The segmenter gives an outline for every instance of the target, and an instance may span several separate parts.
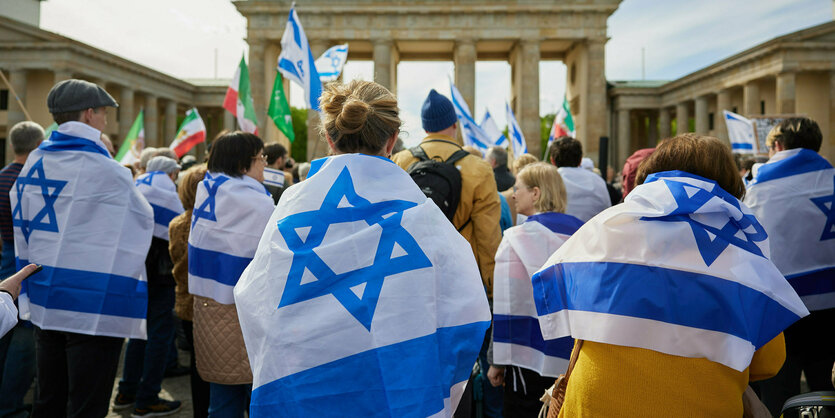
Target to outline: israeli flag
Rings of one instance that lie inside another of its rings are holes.
[[[402,169],[387,159],[359,154],[346,154],[313,161],[309,178],[285,191],[265,230],[254,258],[235,288],[235,300],[253,374],[253,387],[250,411],[251,417],[359,416],[453,416],[490,323],[490,312],[477,265],[470,246]]]
[[[532,279],[537,311],[543,336],[548,339],[568,336],[601,343],[642,348],[689,358],[705,358],[741,372],[750,364],[754,352],[808,312],[799,297],[770,260],[767,234],[750,210],[712,181],[679,170],[652,174],[629,194],[624,203],[606,210],[589,221],[549,258],[545,265]]]
[[[487,134],[474,120],[467,104],[456,87],[450,79],[450,87],[452,100],[458,121],[462,124],[462,137],[465,145],[474,147],[480,150],[484,153],[493,144],[493,140]]]
[[[543,376],[557,377],[566,371],[573,346],[573,338],[565,337],[546,341],[542,335],[537,317],[531,278],[549,258],[583,223],[575,217],[561,213],[548,212],[530,216],[524,223],[506,230],[495,258],[493,320],[493,358],[495,364],[519,366],[535,371]]]
[[[527,152],[527,147],[525,139],[520,127],[510,106],[507,102],[506,104],[506,108],[508,124],[508,129],[514,156],[516,158]]]
[[[310,108],[319,111],[319,98],[322,92],[322,85],[308,41],[294,7],[290,11],[288,21],[281,42],[281,52],[278,58],[278,69],[283,76],[293,81],[302,87],[305,93],[305,99]]]
[[[731,143],[732,150],[737,153],[754,153],[756,140],[754,132],[754,126],[752,121],[742,116],[723,109],[723,113],[728,131],[729,139]]]
[[[285,176],[283,171],[281,170],[269,168],[264,168],[264,179],[263,183],[266,185],[278,187],[283,188],[285,184]]]
[[[319,74],[320,79],[322,83],[337,80],[347,60],[348,52],[348,44],[342,44],[330,48],[318,58],[315,60],[315,66]]]
[[[169,240],[168,226],[172,219],[185,211],[178,195],[176,186],[169,176],[164,171],[154,171],[145,173],[139,176],[135,183],[137,188],[146,199],[153,209],[154,217],[154,236],[167,241]]]
[[[762,223],[770,238],[773,262],[799,295],[810,311],[821,310],[835,307],[835,170],[829,162],[812,150],[798,148],[779,152],[759,168],[754,179],[748,188],[744,201]]]
[[[146,256],[150,245],[154,224],[152,208],[134,185],[129,171],[113,160],[100,140],[101,133],[88,125],[78,122],[68,122],[59,126],[46,141],[30,154],[10,193],[18,269],[32,262],[42,265],[44,270],[23,282],[19,303],[21,318],[29,320],[41,329],[64,331],[83,334],[146,339],[147,282],[144,277]]]
[[[198,184],[188,245],[188,283],[189,293],[213,299],[222,304],[234,304],[232,291],[240,276],[252,259],[259,240],[274,207],[273,200],[261,183],[248,176],[232,177],[219,173],[207,172],[203,181]]]
[[[507,141],[506,138],[502,132],[497,126],[494,119],[491,115],[489,111],[487,111],[480,125],[482,129],[489,138],[493,138],[491,143],[496,146],[505,146]]]

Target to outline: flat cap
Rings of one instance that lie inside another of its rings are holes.
[[[51,89],[48,95],[47,100],[49,111],[52,114],[84,110],[89,108],[110,107],[118,107],[118,103],[101,87],[93,83],[77,79],[69,79],[58,83]]]
[[[181,166],[175,160],[165,156],[156,156],[149,161],[147,165],[146,172],[160,171],[165,172],[167,175],[177,170],[180,170]]]

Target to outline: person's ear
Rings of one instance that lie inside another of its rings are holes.
[[[536,201],[540,198],[541,194],[541,191],[539,187],[535,186],[531,188],[531,192],[534,198],[534,201]]]
[[[336,149],[335,144],[332,140],[327,132],[325,133],[325,137],[331,151],[331,155],[335,155],[336,153]]]
[[[398,138],[398,136],[399,132],[395,132],[387,141],[384,148],[384,156],[388,158],[391,158],[391,154],[394,147]]]

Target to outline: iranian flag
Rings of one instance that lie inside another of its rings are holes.
[[[115,158],[115,160],[124,165],[132,164],[138,161],[141,153],[144,147],[144,110],[140,110],[139,114],[128,132]]]
[[[230,83],[224,100],[223,107],[231,113],[236,116],[240,129],[247,132],[258,134],[256,117],[253,99],[251,94],[249,74],[247,66],[243,56],[234,76]]]
[[[185,118],[180,126],[175,138],[170,147],[174,151],[178,157],[181,157],[197,144],[205,141],[206,135],[206,127],[196,108],[192,108],[186,112]]]
[[[575,137],[576,133],[573,119],[568,101],[564,98],[562,106],[558,111],[555,117],[549,136],[547,145],[545,149],[546,156],[551,144],[555,139],[564,136],[568,136]]]

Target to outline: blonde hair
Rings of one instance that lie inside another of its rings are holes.
[[[483,154],[479,149],[472,146],[463,146],[462,149],[466,151],[472,155],[475,156],[479,158],[483,158]]]
[[[347,84],[337,83],[328,83],[320,99],[322,130],[332,141],[336,150],[342,153],[361,153],[373,155],[380,155],[388,139],[398,133],[402,124],[399,114],[396,97],[384,87],[374,82],[358,80],[354,80]]]
[[[533,154],[526,153],[517,157],[513,162],[513,166],[512,168],[514,173],[517,174],[527,165],[540,161]]]
[[[567,204],[567,195],[565,187],[557,168],[550,164],[542,162],[535,162],[525,166],[517,175],[517,179],[522,181],[528,188],[538,187],[540,191],[540,196],[534,203],[534,209],[538,212],[564,212]]]

